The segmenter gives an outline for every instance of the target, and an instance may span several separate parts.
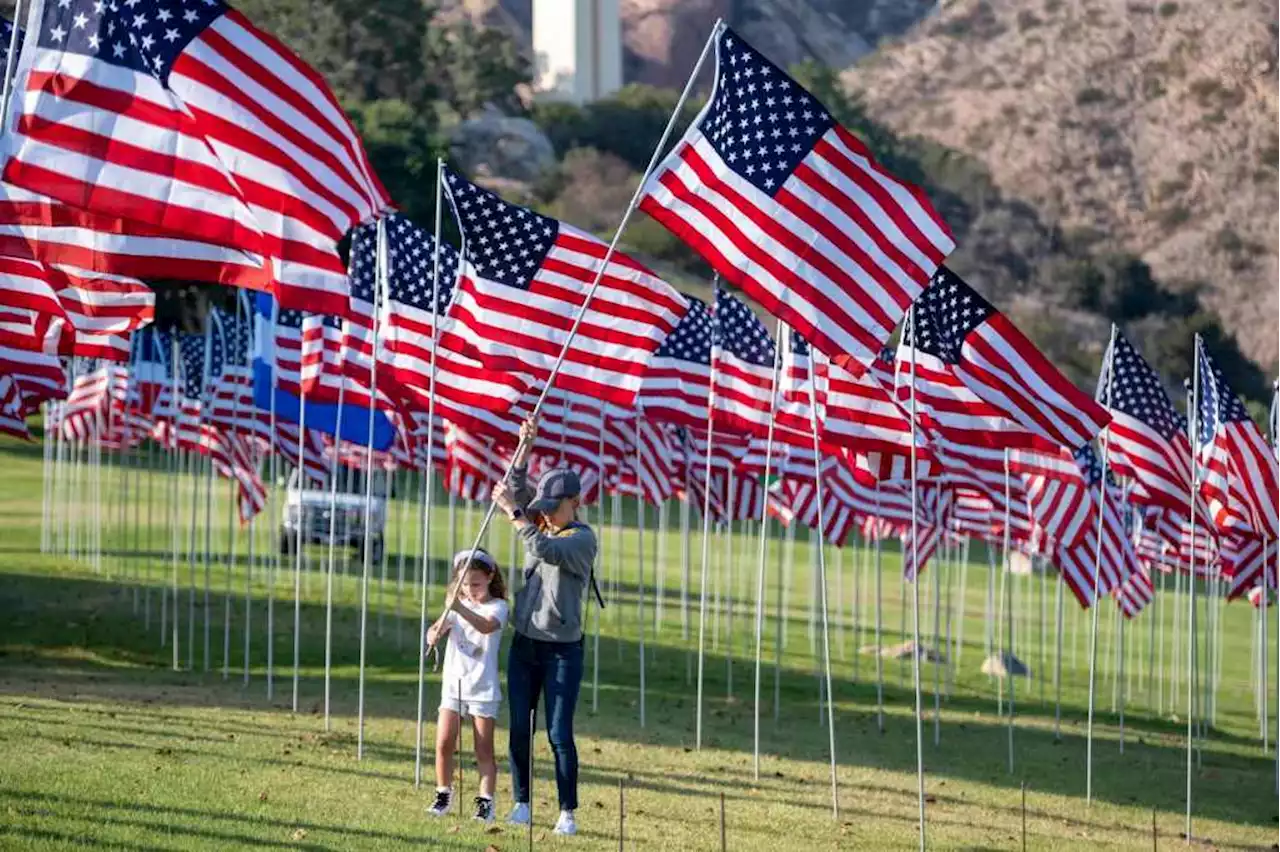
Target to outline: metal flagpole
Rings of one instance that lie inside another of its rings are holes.
[[[154,507],[155,453],[156,443],[153,437],[146,437],[147,447],[147,486],[146,490],[147,512],[147,529],[145,558],[146,578],[143,591],[143,607],[144,631],[149,633],[151,626],[152,591],[151,586],[154,519]],[[140,506],[135,505],[135,552],[141,553],[139,526],[141,511]]]
[[[606,474],[604,452],[605,430],[605,414],[602,410],[598,440],[597,465],[598,474],[597,491],[597,525],[602,531],[605,521],[605,478]],[[596,601],[594,608],[594,618],[592,642],[592,714],[597,713],[599,708],[599,670],[601,611],[600,602]],[[598,574],[604,566],[601,551],[597,546],[592,570]],[[688,531],[686,522],[685,534],[687,537]]]
[[[1086,755],[1086,804],[1091,804],[1093,785],[1093,735],[1096,692],[1096,668],[1098,633],[1100,579],[1103,532],[1107,494],[1106,486],[1109,450],[1109,422],[1104,428],[1101,451],[1101,470],[1098,495],[1098,523],[1096,529],[1095,554],[1091,604],[1093,611],[1089,650],[1089,695]],[[1117,330],[1113,323],[1109,344],[1104,357],[1106,407],[1109,414],[1113,397],[1114,369],[1114,352]]]
[[[197,447],[205,449],[200,461],[205,473],[205,509],[203,545],[203,572],[204,578],[203,601],[203,671],[208,672],[211,666],[211,652],[210,637],[212,610],[210,590],[211,584],[212,514],[214,479],[213,448],[205,445],[204,425],[206,416],[212,405],[211,385],[212,381],[211,368],[213,319],[211,314],[205,318],[204,364],[201,391],[201,403],[197,420]]]
[[[237,518],[234,478],[229,478],[228,491],[231,496],[228,509],[228,537],[229,541],[228,556],[226,567],[224,609],[223,680],[229,679],[231,648],[231,629],[233,566],[236,560],[238,539]],[[234,452],[238,445],[239,392],[233,392],[231,426],[231,443]],[[236,294],[236,324],[238,329],[244,325],[243,300]],[[251,572],[251,566],[246,569]]]
[[[383,545],[380,549],[380,575],[379,579],[376,634],[380,639],[384,634],[384,628],[386,588],[389,558],[385,540],[385,531],[389,523],[394,468],[385,468],[384,473],[384,536]],[[370,468],[365,475],[372,477],[374,469]]]
[[[919,562],[918,495],[919,491],[917,453],[917,435],[918,421],[916,380],[917,376],[917,346],[916,307],[914,302],[907,317],[911,325],[910,404],[911,441],[910,451],[912,560],[915,576],[912,583],[913,597],[913,672],[915,707],[916,758],[919,819],[919,841],[922,852],[927,846],[926,837],[927,833],[923,750],[922,701],[920,669],[919,628]]]
[[[278,366],[275,351],[276,329],[279,310],[278,303],[274,298],[271,303],[272,307],[270,333],[271,337],[270,380],[270,397],[268,409],[269,428],[270,474],[269,510],[272,518],[278,520],[279,515],[277,503],[280,446],[277,432],[276,401],[278,389]],[[277,542],[272,548],[267,581],[267,605],[266,696],[268,701],[272,701],[274,689],[274,611],[276,584],[281,565],[281,542]],[[304,474],[301,463],[305,434],[299,425],[298,439],[299,485]]]
[[[407,507],[411,501],[404,498],[410,487],[411,479],[411,470],[405,470],[399,478],[402,484],[396,491],[398,506],[397,531],[397,570],[395,604],[396,643],[398,649],[403,650],[403,600],[405,580],[405,555],[404,538],[406,523]],[[411,458],[411,448],[406,434],[404,438],[406,457]],[[400,474],[401,470],[397,468],[388,475]]]
[[[252,587],[255,568],[257,564],[257,555],[256,551],[257,541],[256,512],[248,521],[248,549],[245,581],[243,643],[243,684],[247,689],[250,679],[250,667],[252,627]],[[256,465],[259,477],[261,476],[262,459],[258,459]]]
[[[1003,536],[1003,564],[1000,576],[1002,617],[1000,626],[1001,644],[1001,661],[1009,688],[1007,732],[1008,752],[1008,770],[1011,775],[1014,771],[1014,749],[1013,745],[1014,729],[1014,673],[1013,669],[1014,651],[1013,580],[1011,558],[1011,479],[1009,457],[1009,449],[1005,448],[1003,455],[1004,465],[1005,514]],[[1006,629],[1008,637],[1007,646],[1004,640]]]
[[[724,570],[717,575],[723,575],[724,595],[718,597],[722,601],[726,619],[726,639],[725,656],[727,669],[726,696],[727,700],[733,700],[733,642],[734,588],[734,534],[733,523],[737,508],[735,504],[734,471],[730,468],[726,477],[726,520],[724,530]]]
[[[665,615],[665,571],[667,549],[669,514],[669,499],[663,499],[656,508],[658,519],[654,557],[654,580],[655,584],[654,597],[654,625],[655,637],[660,636]]]
[[[305,489],[306,471],[305,466],[306,444],[306,383],[300,385],[298,464],[297,472],[298,500],[296,522],[294,564],[294,592],[293,658],[291,707],[295,714],[298,710],[299,679],[300,673],[300,636],[303,552],[305,545],[303,530],[305,515],[302,499],[302,493]],[[331,475],[336,475],[337,464],[336,457],[331,465]],[[286,507],[289,498],[286,489]]]
[[[324,716],[324,731],[331,731],[331,686],[333,599],[335,562],[337,503],[338,465],[336,456],[330,469],[329,476],[329,513],[328,548],[326,568],[325,609],[325,636],[323,700]],[[344,376],[339,382],[335,424],[342,424],[346,381]]]
[[[835,702],[832,686],[826,567],[825,554],[826,525],[820,441],[820,430],[816,384],[816,349],[811,349],[809,377],[810,415],[814,456],[815,490],[818,509],[818,539],[816,544],[818,560],[818,578],[820,598],[824,677],[823,682],[828,709],[827,719],[833,818],[839,820],[838,783],[835,744]]]
[[[1056,650],[1054,675],[1055,703],[1054,742],[1061,742],[1061,713],[1062,679],[1063,612],[1064,590],[1065,581],[1059,570],[1056,592]]]
[[[172,482],[171,541],[171,621],[172,669],[176,671],[180,670],[179,642],[179,560],[180,536],[179,483],[180,455],[177,438],[178,420],[179,347],[176,330],[170,332],[171,342],[171,366],[170,427],[168,431],[168,442],[171,455]]]
[[[870,552],[866,537],[859,532],[855,532],[858,543],[858,551],[856,559],[854,586],[853,618],[852,627],[854,635],[853,680],[856,684],[861,682],[860,662],[865,641],[865,622],[862,592],[865,582]]]
[[[760,779],[760,702],[762,669],[761,662],[763,641],[766,564],[768,537],[768,492],[762,502],[756,592],[755,635],[755,659],[753,741],[753,767],[755,781]],[[764,487],[768,490],[771,471],[774,427],[774,413],[780,366],[780,348],[782,344],[782,322],[778,319],[775,331],[776,344],[770,391],[770,409],[766,440],[764,478]]]
[[[941,687],[940,680],[942,663],[941,646],[941,620],[940,616],[941,590],[941,575],[946,563],[946,547],[943,543],[933,573],[933,587],[932,591],[933,617],[934,651],[937,658],[933,667],[934,678],[933,687],[934,696],[933,737],[935,747],[940,744],[940,717]],[[916,582],[919,582],[919,564],[916,568],[917,575]],[[915,656],[919,656],[918,637]]]
[[[372,519],[373,451],[373,435],[375,412],[374,397],[377,385],[378,347],[382,306],[386,292],[389,261],[385,218],[378,218],[376,226],[376,271],[373,298],[373,319],[370,374],[370,400],[366,456],[363,562],[361,586],[360,639],[360,654],[358,684],[358,726],[357,759],[362,761],[364,750],[364,723],[368,601],[372,556],[369,537]],[[473,551],[479,546],[479,535]]]
[[[781,666],[784,643],[783,638],[786,628],[785,608],[786,602],[785,593],[787,574],[786,567],[790,544],[794,542],[794,533],[795,525],[794,520],[785,528],[784,540],[777,549],[777,556],[775,592],[775,606],[777,613],[775,632],[774,657],[773,721],[776,728],[780,720],[781,696]]]
[[[1196,495],[1198,491],[1198,459],[1200,379],[1199,369],[1201,338],[1197,333],[1194,340],[1194,363],[1191,395],[1188,404],[1188,427],[1192,451],[1191,464],[1191,487],[1189,495],[1190,535],[1187,624],[1187,737],[1185,837],[1188,843],[1192,840],[1192,786],[1195,710],[1196,627],[1195,616],[1196,520]]]
[[[645,183],[664,151],[672,130],[690,93],[715,37],[723,26],[723,21],[717,20],[703,48],[650,160],[641,178],[588,290],[569,330],[562,348],[530,416],[537,417],[562,366],[588,307],[602,279],[628,221],[636,208]],[[477,544],[481,540],[497,506],[491,501],[476,537]],[[446,604],[450,606],[463,578],[460,574],[452,585],[446,599]],[[505,483],[510,473],[510,465],[502,478]]]
[[[50,426],[53,422],[54,401],[50,400],[44,401],[42,444],[42,494],[41,539],[40,549],[42,554],[50,553],[52,539],[50,526],[53,491],[53,442],[50,435]]]
[[[971,539],[965,538],[960,547],[960,556],[961,562],[959,600],[957,619],[955,661],[952,667],[953,672],[960,667],[963,658],[964,646],[964,632],[966,616],[967,588],[967,578],[969,567]]]
[[[682,641],[687,642],[689,638],[689,596],[691,565],[691,542],[690,527],[693,496],[692,479],[692,451],[687,429],[682,434],[684,467],[685,471],[685,497],[680,506],[681,538],[681,584],[680,588],[681,630]]]
[[[645,576],[644,544],[645,522],[645,502],[641,477],[641,456],[640,415],[637,410],[634,421],[635,431],[635,472],[637,487],[637,553],[638,575],[637,616],[639,634],[639,724],[642,729],[646,724],[646,671]]]
[[[704,495],[702,515],[703,526],[698,631],[695,736],[695,749],[700,751],[702,739],[704,674],[708,579],[711,537],[710,524],[710,496],[712,487],[711,474],[714,431],[715,379],[717,357],[718,333],[713,331],[710,355],[710,370],[706,443],[705,476],[703,484]],[[719,288],[719,274],[713,279],[712,316],[713,330],[717,321],[715,306],[717,302],[716,294]]]
[[[882,539],[877,529],[873,536],[875,591],[876,600],[875,607],[875,639],[874,643],[876,663],[877,691],[877,707],[876,711],[878,731],[883,734],[885,729],[884,720],[884,674],[883,637],[883,589],[882,566]],[[880,483],[878,479],[875,488],[875,508],[876,518],[880,516],[881,494]]]
[[[434,235],[432,263],[432,304],[433,319],[429,353],[428,428],[423,493],[422,554],[422,586],[420,600],[420,630],[415,644],[418,662],[415,737],[414,787],[421,787],[425,689],[426,635],[428,627],[428,608],[430,597],[430,581],[434,574],[433,568],[429,579],[427,567],[432,565],[431,555],[432,549],[431,532],[432,510],[434,503],[434,454],[437,357],[440,318],[439,311],[440,261],[443,195],[443,158],[437,158]],[[511,570],[518,570],[513,561]]]

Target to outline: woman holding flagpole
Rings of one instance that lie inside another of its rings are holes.
[[[532,494],[527,483],[527,461],[538,430],[533,417],[521,426],[520,444],[512,461],[509,481],[494,485],[493,502],[509,517],[524,545],[523,582],[515,600],[512,622],[515,632],[508,660],[508,695],[510,706],[510,761],[515,805],[508,822],[520,825],[531,823],[530,767],[533,727],[531,720],[540,694],[544,697],[548,737],[554,756],[560,814],[554,830],[556,834],[576,835],[578,759],[573,730],[573,719],[584,669],[582,605],[590,585],[594,587],[593,569],[598,545],[594,531],[576,518],[581,499],[581,482],[574,471],[561,467],[545,471]]]

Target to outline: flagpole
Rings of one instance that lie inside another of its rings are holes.
[[[827,719],[833,818],[839,820],[839,809],[834,716],[835,704],[832,686],[826,567],[824,547],[826,535],[825,505],[821,467],[820,431],[816,385],[816,365],[811,354],[809,376],[810,414],[814,455],[815,488],[818,510],[818,581],[820,585],[821,620],[825,693],[828,706]],[[923,845],[924,825],[921,821],[921,841]]]
[[[714,332],[716,320],[717,295],[719,288],[719,277],[718,272],[713,279],[712,316],[713,331],[710,352],[710,375],[709,380],[705,467],[702,519],[703,524],[699,606],[695,733],[695,750],[701,751],[703,720],[703,703],[705,652],[705,633],[707,610],[707,591],[711,541],[710,520],[711,473],[714,436],[714,415],[718,333]]]
[[[882,565],[882,537],[878,534],[880,530],[874,530],[873,543],[876,604],[875,619],[875,639],[874,643],[876,663],[877,691],[877,702],[876,711],[878,731],[883,734],[885,730],[884,717],[884,671],[883,640],[883,588]],[[875,515],[879,518],[881,503],[881,482],[877,479],[875,490]],[[915,424],[913,419],[912,424],[914,444],[914,432]],[[873,525],[868,525],[868,529],[873,529]]]
[[[358,727],[357,760],[362,760],[364,752],[364,722],[368,600],[370,576],[372,565],[369,537],[372,515],[373,437],[377,381],[378,349],[382,302],[386,291],[388,270],[388,251],[385,218],[378,218],[376,226],[376,270],[373,303],[372,349],[370,371],[370,398],[366,455],[363,564],[361,592],[359,681],[358,686]],[[480,535],[473,550],[479,546]]]
[[[726,625],[725,637],[726,683],[726,699],[733,701],[733,557],[735,501],[736,492],[734,488],[735,474],[731,467],[726,474],[726,515],[724,529],[724,566],[722,571],[717,571],[718,584],[717,605],[717,617],[723,609]]]
[[[151,599],[152,551],[154,520],[155,440],[150,435],[141,439],[147,442],[147,491],[147,547],[145,553],[146,581],[143,590],[143,609],[144,631],[149,633],[151,626]],[[140,504],[135,504],[134,552],[142,554],[140,530],[141,510]]]
[[[796,524],[794,518],[787,525],[777,553],[777,576],[775,604],[778,614],[774,646],[774,669],[773,718],[775,731],[780,720],[782,657],[785,643],[784,639],[787,627],[786,608],[788,600],[785,594],[789,577],[789,559],[793,550],[795,529]]]
[[[440,322],[439,307],[440,264],[443,196],[443,158],[437,158],[434,219],[434,238],[432,258],[432,300],[431,307],[433,319],[429,354],[428,414],[427,445],[423,491],[422,551],[423,555],[422,585],[420,601],[420,629],[416,644],[418,669],[416,705],[414,787],[421,787],[425,689],[426,635],[428,627],[428,608],[430,597],[428,568],[431,564],[431,525],[434,500],[434,456],[437,355]],[[513,562],[512,570],[517,569]]]
[[[1014,726],[1014,653],[1013,582],[1011,558],[1011,479],[1009,449],[1005,448],[1003,453],[1005,513],[1003,529],[1002,568],[1000,575],[1000,602],[1001,611],[997,628],[1000,636],[1001,665],[1004,670],[1004,678],[1009,687],[1009,697],[1007,731],[1008,755],[1008,773],[1014,774],[1014,750],[1013,746]],[[1000,682],[999,690],[1002,697],[1004,684]],[[1007,646],[1005,642],[1006,629],[1008,637]]]
[[[330,493],[329,507],[330,515],[325,598],[325,643],[323,703],[324,711],[324,731],[331,731],[331,684],[332,650],[333,595],[335,560],[338,468],[336,451],[334,462],[330,467],[329,478]],[[335,421],[339,433],[343,415],[346,380],[344,376],[340,378]]]
[[[50,549],[50,503],[52,495],[51,477],[53,472],[51,463],[53,445],[50,434],[50,427],[52,420],[53,400],[45,400],[43,404],[42,432],[42,495],[41,534],[40,552],[46,555]]]
[[[1062,672],[1063,618],[1064,587],[1065,583],[1061,570],[1059,570],[1056,592],[1056,651],[1054,675],[1055,699],[1054,742],[1061,742],[1061,718]]]
[[[398,650],[403,650],[403,600],[405,580],[405,558],[404,535],[407,522],[406,518],[408,505],[411,501],[404,498],[411,485],[411,469],[403,472],[404,475],[399,477],[402,487],[394,492],[398,499],[397,538],[397,568],[395,606],[396,642]],[[407,432],[403,438],[407,458],[413,458]],[[393,477],[401,472],[398,466],[387,473]],[[387,513],[389,518],[390,508],[388,504]]]
[[[693,496],[692,479],[692,449],[687,429],[682,434],[685,481],[685,497],[681,504],[681,528],[682,534],[681,557],[681,585],[680,592],[681,614],[681,637],[684,642],[689,641],[689,592],[691,577],[690,525]]]
[[[1192,838],[1192,773],[1195,713],[1195,676],[1196,652],[1195,599],[1196,595],[1195,578],[1196,556],[1196,496],[1198,489],[1198,436],[1200,385],[1200,359],[1201,337],[1196,333],[1194,340],[1194,362],[1191,394],[1188,404],[1188,425],[1191,449],[1191,487],[1189,495],[1190,535],[1187,624],[1187,737],[1185,837],[1188,843]]]
[[[654,551],[654,630],[655,638],[660,637],[665,614],[665,558],[667,550],[669,519],[669,498],[663,498],[656,507],[658,521],[655,533],[656,541]]]
[[[645,577],[644,566],[645,501],[641,477],[641,453],[640,418],[638,410],[634,419],[635,429],[635,472],[637,487],[637,544],[638,580],[637,615],[639,635],[639,723],[641,728],[646,727],[646,653],[645,638],[646,634],[645,613]]]
[[[305,465],[306,447],[306,397],[307,385],[300,374],[297,485],[298,499],[295,534],[294,577],[293,661],[291,705],[293,713],[298,713],[300,665],[300,636],[303,552],[305,547],[303,532],[305,517],[302,495],[305,489],[307,476]],[[331,470],[336,474],[336,461],[331,466]],[[286,506],[289,500],[288,489],[286,485]]]
[[[926,837],[927,833],[923,742],[919,636],[919,576],[918,503],[919,483],[917,437],[918,422],[917,399],[917,346],[916,307],[913,302],[909,315],[911,326],[910,353],[910,412],[911,434],[910,458],[911,496],[911,526],[912,560],[914,568],[913,591],[913,670],[915,709],[916,760],[919,819],[919,842],[922,852],[927,846]]]
[[[386,531],[389,521],[393,474],[395,468],[383,467],[384,478],[383,482],[384,504],[383,543],[380,549],[380,574],[379,578],[376,634],[380,639],[384,634],[384,629],[386,588],[389,556],[386,545]],[[373,468],[367,470],[367,476],[373,477]],[[366,531],[366,541],[370,534]]]
[[[257,560],[256,547],[257,543],[256,512],[250,518],[248,524],[248,547],[245,583],[243,640],[243,686],[247,688],[250,681],[250,675],[252,623],[252,594],[253,572]],[[261,478],[262,458],[255,458],[255,470]]]
[[[277,425],[276,401],[278,390],[278,367],[275,349],[279,308],[278,301],[274,297],[271,302],[270,396],[268,408],[269,428],[270,474],[271,480],[269,496],[270,513],[274,521],[279,519],[277,502],[280,447]],[[274,688],[274,607],[276,586],[281,565],[281,548],[278,542],[273,546],[267,582],[267,603],[266,696],[268,701],[272,701]],[[298,443],[299,477],[304,475],[301,463],[304,438],[300,423]],[[286,489],[286,513],[287,509],[287,493]]]
[[[765,498],[762,503],[756,590],[754,706],[753,713],[753,768],[755,781],[760,781],[760,707],[766,566],[768,535],[768,491],[772,460],[776,399],[780,367],[780,348],[782,344],[782,321],[778,319],[775,328],[775,350],[769,397],[770,405],[766,441],[764,476]]]
[[[567,334],[563,345],[531,413],[531,417],[536,418],[563,364],[587,310],[615,252],[619,241],[630,218],[636,209],[645,184],[665,150],[666,144],[687,100],[716,35],[724,24],[718,19],[707,39],[654,151],[650,161],[640,179],[626,210],[600,263],[581,305]],[[476,538],[477,546],[492,519],[496,506],[491,500]],[[460,586],[461,574],[452,584],[446,600],[450,605]],[[509,478],[511,469],[510,463],[503,477],[504,483]]]
[[[237,554],[238,534],[237,522],[238,518],[235,479],[233,475],[229,480],[229,492],[232,496],[228,510],[229,526],[228,538],[229,542],[228,560],[226,570],[226,586],[224,604],[224,635],[223,680],[229,680],[231,648],[231,628],[233,569]],[[232,390],[231,442],[230,453],[234,465],[234,457],[239,448],[238,437],[239,402],[240,396],[238,390]],[[243,302],[237,292],[235,321],[237,333],[244,327]],[[229,347],[224,350],[224,375],[230,356]],[[246,570],[251,573],[251,564]],[[248,614],[246,610],[246,623]]]
[[[172,671],[180,671],[179,638],[179,552],[181,531],[179,506],[180,498],[179,482],[180,458],[177,437],[179,409],[178,394],[179,348],[176,329],[170,332],[171,342],[171,370],[170,423],[167,442],[170,446],[172,475],[171,554],[172,579],[171,623]]]
[[[1099,600],[1103,531],[1107,496],[1106,483],[1110,441],[1109,424],[1105,426],[1101,443],[1101,472],[1098,495],[1098,523],[1096,529],[1095,554],[1091,604],[1093,609],[1089,650],[1089,694],[1086,754],[1086,805],[1091,804],[1093,788],[1093,736],[1096,693],[1096,671],[1098,622],[1100,605]],[[1110,341],[1104,357],[1106,407],[1109,415],[1113,396],[1114,372],[1114,350],[1118,328],[1113,324],[1111,330]]]
[[[597,524],[602,531],[605,520],[605,468],[604,449],[606,416],[602,408],[599,428],[597,460],[598,471],[597,492]],[[599,708],[599,668],[601,613],[600,601],[596,601],[594,608],[594,621],[592,641],[592,714],[597,713]],[[593,572],[599,574],[603,566],[601,549],[597,546],[593,562]],[[688,532],[686,525],[686,537]]]

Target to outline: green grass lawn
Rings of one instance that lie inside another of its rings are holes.
[[[127,473],[131,499],[121,505],[119,470],[112,468],[96,493],[88,473],[59,485],[59,542],[75,541],[78,558],[41,553],[42,464],[39,446],[0,445],[0,848],[220,849],[255,846],[312,849],[524,849],[523,833],[425,817],[435,726],[426,725],[425,789],[413,787],[420,534],[413,484],[402,530],[400,500],[393,503],[385,583],[376,565],[369,586],[365,753],[356,757],[360,606],[359,564],[341,559],[334,586],[331,729],[324,725],[325,551],[308,548],[301,578],[298,708],[293,712],[294,572],[291,561],[272,574],[276,521],[264,514],[250,564],[248,533],[241,530],[229,565],[225,483],[212,510],[208,671],[205,666],[204,537],[191,564],[186,531],[196,479],[185,478],[175,492],[156,476],[148,526],[147,472]],[[752,773],[756,537],[714,537],[706,635],[704,727],[701,751],[695,749],[695,673],[700,528],[689,537],[693,573],[688,639],[683,636],[680,599],[683,543],[674,504],[665,536],[657,536],[649,509],[643,576],[638,567],[634,506],[627,505],[625,529],[604,525],[603,580],[611,606],[599,615],[599,653],[590,641],[577,727],[582,769],[580,837],[562,843],[550,834],[556,808],[549,749],[539,734],[534,799],[536,848],[618,849],[619,781],[625,781],[627,849],[717,849],[722,795],[729,850],[914,848],[917,843],[914,701],[909,664],[886,660],[884,733],[876,728],[876,659],[857,650],[873,642],[875,567],[869,551],[827,552],[840,817],[832,819],[826,724],[820,710],[821,631],[812,621],[813,556],[803,531],[790,557],[776,534],[767,558],[760,779]],[[949,614],[954,651],[946,666],[922,665],[929,846],[939,849],[1021,849],[1021,784],[1025,783],[1027,848],[1152,848],[1153,813],[1162,849],[1181,845],[1185,788],[1185,691],[1150,679],[1152,619],[1160,616],[1164,669],[1173,657],[1174,594],[1127,627],[1123,677],[1118,673],[1118,622],[1109,603],[1101,617],[1093,804],[1084,802],[1089,617],[1067,596],[1063,625],[1061,738],[1054,733],[1055,584],[1031,576],[1014,581],[1015,650],[1034,675],[1017,681],[1013,772],[1008,771],[1008,724],[997,712],[997,684],[982,674],[988,570],[984,551],[967,566],[935,560],[920,587],[923,642],[934,648],[935,576],[944,648]],[[1216,718],[1194,775],[1195,834],[1219,849],[1271,848],[1277,837],[1273,758],[1261,750],[1251,677],[1253,610],[1236,603],[1225,607]],[[910,587],[904,593],[897,551],[886,549],[881,566],[885,644],[911,634]],[[433,514],[433,556],[468,544],[481,513],[460,505],[454,532],[443,502]],[[96,494],[105,525],[100,572],[85,553]],[[169,593],[176,576],[179,591],[178,672],[172,669]],[[504,521],[492,533],[489,545],[505,563],[512,544]],[[169,512],[180,511],[179,559],[170,560]],[[231,654],[223,677],[226,589],[230,588]],[[441,570],[428,570],[431,604],[442,598]],[[940,740],[934,741],[934,682],[941,683]],[[427,719],[433,721],[440,683],[428,677]],[[501,813],[511,805],[504,759],[498,792]],[[645,726],[640,726],[640,648],[645,660]],[[461,782],[468,801],[477,781],[469,760]],[[274,679],[268,695],[268,644],[274,650]],[[1123,752],[1118,705],[1126,692]]]

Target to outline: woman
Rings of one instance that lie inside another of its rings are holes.
[[[598,545],[593,530],[576,519],[581,487],[576,473],[564,468],[549,470],[540,478],[536,494],[530,494],[527,482],[527,461],[538,427],[532,418],[521,427],[521,441],[515,455],[509,484],[499,483],[492,492],[495,504],[508,515],[524,543],[525,557],[522,586],[515,599],[512,623],[515,633],[508,658],[508,697],[510,709],[510,759],[515,804],[508,821],[513,824],[528,824],[531,820],[529,762],[531,743],[531,717],[541,693],[545,702],[548,737],[554,756],[560,814],[553,832],[563,835],[576,834],[578,760],[573,731],[573,719],[583,672],[582,604],[589,588]]]

